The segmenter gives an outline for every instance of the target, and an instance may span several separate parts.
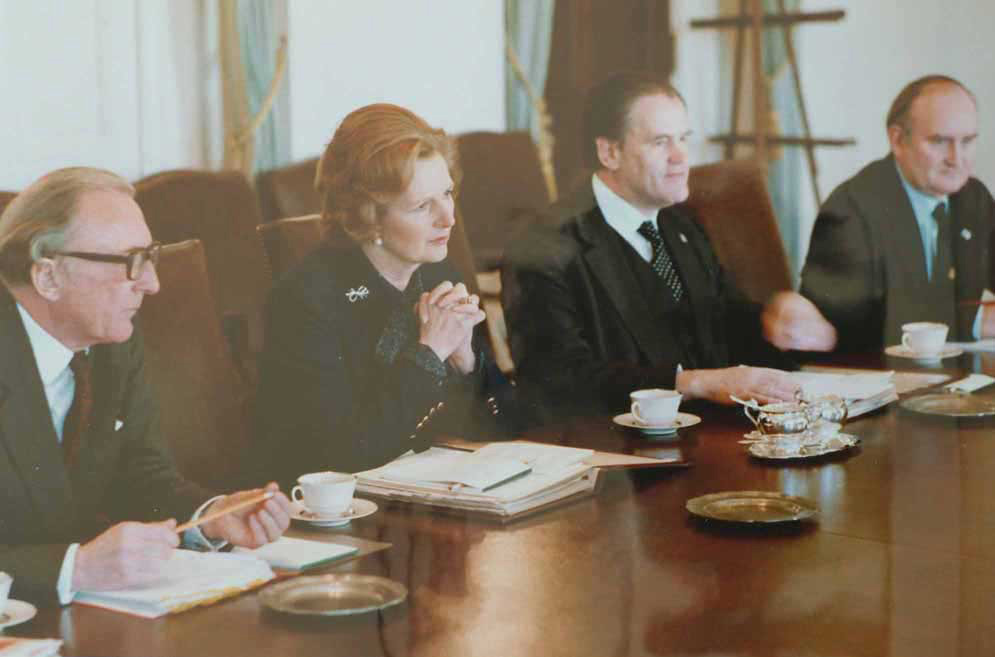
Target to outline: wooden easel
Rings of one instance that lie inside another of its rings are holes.
[[[846,14],[843,10],[804,13],[800,12],[787,13],[783,0],[778,0],[778,14],[763,14],[762,0],[740,0],[739,15],[735,16],[691,20],[691,28],[735,28],[735,61],[730,133],[711,137],[710,141],[725,144],[725,159],[732,159],[736,143],[754,143],[754,157],[766,167],[769,145],[800,147],[805,149],[814,194],[817,206],[821,205],[822,199],[818,183],[814,148],[824,146],[848,146],[856,144],[853,138],[833,139],[812,137],[806,106],[801,90],[800,77],[791,28],[799,23],[812,22],[833,22],[841,20]],[[769,134],[766,120],[768,113],[767,96],[762,59],[762,42],[763,30],[768,27],[781,27],[786,52],[801,116],[803,131],[802,137]],[[754,120],[754,134],[739,134],[738,129],[741,85],[743,74],[745,30],[749,26],[751,36],[752,88]]]

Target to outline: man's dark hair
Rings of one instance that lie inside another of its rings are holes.
[[[633,104],[641,97],[659,94],[678,99],[686,105],[683,98],[667,79],[658,74],[647,72],[627,72],[614,75],[592,87],[588,93],[583,118],[583,134],[586,146],[584,151],[586,164],[595,168],[600,168],[601,164],[598,157],[596,139],[600,137],[616,140],[621,140],[627,128],[629,114]]]
[[[889,128],[894,125],[900,126],[903,130],[907,130],[908,115],[913,102],[926,91],[928,87],[935,85],[954,85],[964,90],[976,105],[977,101],[974,95],[967,87],[957,80],[946,75],[932,74],[920,78],[909,83],[901,90],[892,103],[886,118],[886,127]]]

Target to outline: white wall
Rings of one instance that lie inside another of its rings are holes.
[[[0,3],[0,77],[6,94],[0,106],[0,146],[4,155],[0,162],[0,188],[19,189],[43,172],[61,166],[84,163],[111,168],[130,174],[139,170],[137,107],[134,8],[131,3],[116,3],[111,0],[83,0],[67,3],[51,0],[29,2],[6,0]]]
[[[828,26],[811,25],[799,29],[799,53],[804,91],[809,104],[813,129],[824,136],[851,136],[857,139],[856,147],[819,151],[820,181],[825,195],[871,160],[881,157],[888,149],[884,123],[887,110],[898,91],[910,80],[931,73],[943,73],[959,79],[975,92],[979,103],[979,138],[976,175],[991,189],[995,189],[995,78],[995,53],[992,49],[991,25],[995,24],[995,3],[970,0],[948,0],[942,3],[929,0],[805,0],[805,9],[818,10],[842,7],[848,13],[843,22]],[[806,218],[808,233],[815,215],[810,212]]]
[[[49,170],[73,164],[106,167],[132,179],[167,168],[210,165],[207,89],[201,84],[210,65],[203,30],[207,0],[176,2],[165,0],[31,0],[0,0],[0,79],[6,92],[0,107],[0,189],[19,189]]]
[[[801,9],[811,11],[845,9],[846,17],[839,23],[806,24],[796,28],[796,41],[803,87],[813,132],[818,137],[853,137],[858,141],[856,147],[817,149],[820,183],[823,197],[867,163],[887,153],[884,119],[891,101],[904,84],[927,73],[945,73],[961,80],[978,95],[981,139],[979,143],[976,176],[995,190],[995,120],[990,108],[995,108],[995,52],[992,48],[991,25],[995,24],[995,3],[957,0],[939,3],[934,0],[803,0]],[[687,98],[695,126],[701,136],[695,152],[698,163],[721,158],[721,150],[705,142],[705,136],[728,131],[731,80],[727,64],[719,61],[720,38],[715,30],[690,30],[686,23],[692,18],[716,16],[720,7],[728,15],[738,3],[716,0],[678,0],[673,3],[678,62],[675,81]],[[806,170],[801,178],[806,206],[798,219],[803,235],[809,235],[816,211]],[[747,99],[741,107],[748,112],[751,106]]]
[[[132,179],[175,167],[215,168],[221,165],[222,142],[216,0],[0,0],[0,77],[5,93],[0,108],[0,189],[17,190],[49,170],[73,164],[106,167]],[[300,159],[318,154],[345,113],[371,101],[388,101],[405,105],[450,132],[504,129],[503,4],[497,0],[292,0],[289,4],[290,60],[288,74],[292,157]]]
[[[407,107],[435,125],[453,133],[471,130],[505,130],[503,3],[497,0],[292,0],[289,4],[292,156],[297,160],[319,154],[346,113],[371,102],[393,102]]]
[[[693,163],[704,163],[722,159],[722,146],[708,142],[708,137],[728,131],[729,118],[731,114],[731,76],[720,56],[722,33],[717,30],[690,29],[691,19],[713,17],[721,14],[722,3],[717,0],[675,0],[671,5],[672,30],[675,42],[675,69],[672,81],[687,102],[693,133],[690,156]]]

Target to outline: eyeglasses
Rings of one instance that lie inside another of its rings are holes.
[[[51,252],[50,255],[58,255],[99,262],[124,264],[126,268],[126,274],[129,281],[136,281],[141,277],[146,263],[150,263],[155,267],[158,263],[162,244],[156,240],[147,247],[134,250],[125,255],[107,254],[71,251],[59,251]]]

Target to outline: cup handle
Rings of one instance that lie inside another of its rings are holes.
[[[760,415],[760,410],[753,407],[744,405],[743,407],[744,413],[747,417],[754,425],[756,429],[762,433],[765,433],[761,426],[759,419]],[[755,417],[751,414],[750,410],[755,410],[757,415]]]
[[[633,402],[631,406],[631,412],[637,422],[644,425],[648,424],[640,415],[639,410],[639,406],[638,402]]]
[[[303,493],[300,485],[295,485],[291,492],[291,499],[296,502],[302,501],[303,497]],[[297,497],[298,493],[302,494],[300,498]]]
[[[910,351],[916,351],[912,349],[908,343],[908,339],[909,335],[908,333],[904,334],[903,334],[901,342],[903,347],[907,350]]]

